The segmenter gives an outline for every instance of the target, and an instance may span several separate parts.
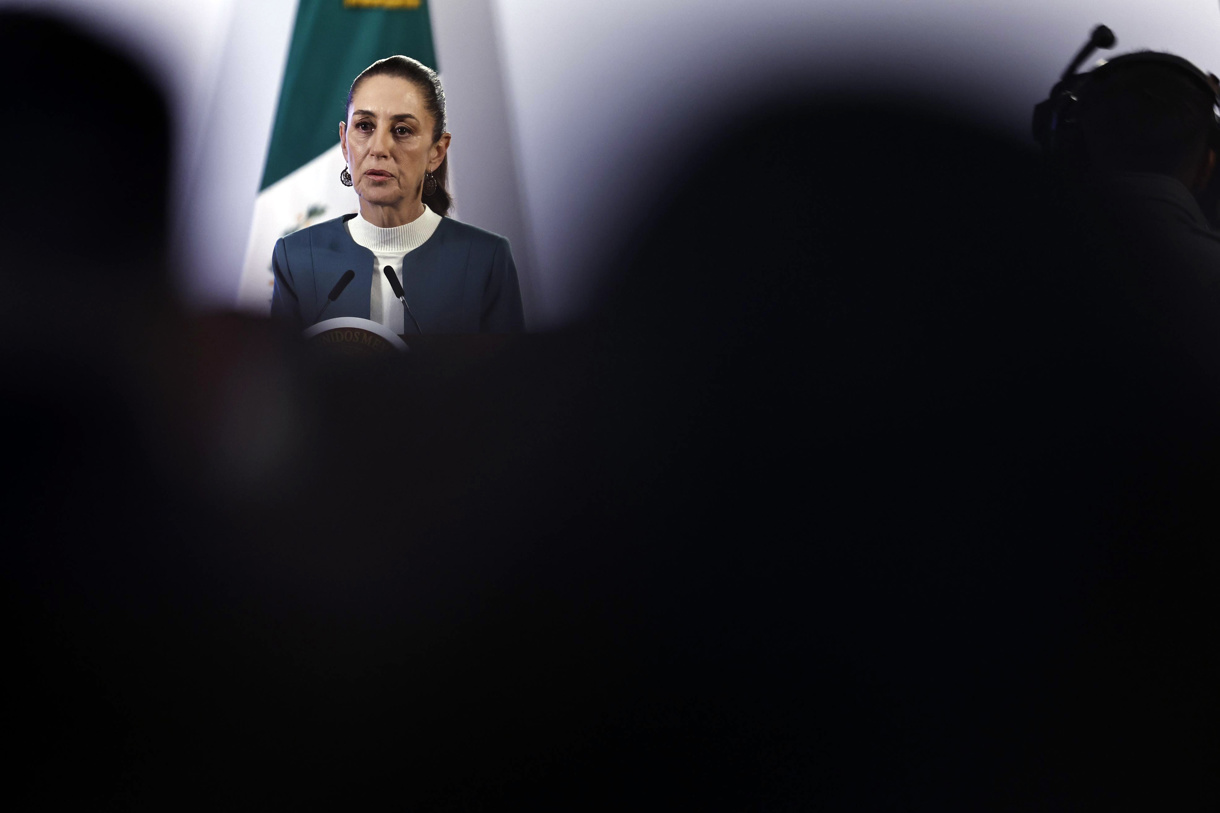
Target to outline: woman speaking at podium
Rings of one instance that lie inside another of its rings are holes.
[[[281,237],[274,246],[272,316],[296,321],[302,327],[337,316],[363,317],[385,325],[396,334],[510,332],[523,330],[523,314],[518,279],[507,239],[446,217],[452,202],[446,184],[450,133],[446,131],[444,92],[435,71],[406,56],[392,56],[373,63],[354,79],[347,99],[346,118],[339,126],[340,144],[346,163],[338,181],[355,189],[360,211]]]

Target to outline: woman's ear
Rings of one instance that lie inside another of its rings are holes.
[[[342,120],[339,125],[339,132],[341,151],[343,155],[345,162],[348,160],[346,141],[346,123]]]
[[[430,172],[435,171],[443,161],[447,153],[451,138],[451,134],[445,131],[432,147],[428,168]]]

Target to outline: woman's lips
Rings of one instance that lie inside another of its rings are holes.
[[[387,180],[393,177],[391,174],[387,172],[378,170],[370,170],[365,173],[365,178],[372,180]]]

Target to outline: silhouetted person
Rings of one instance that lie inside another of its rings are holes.
[[[1215,232],[1216,159],[1220,136],[1215,114],[1217,81],[1187,61],[1169,54],[1143,52],[1119,56],[1078,79],[1053,144],[1057,167],[1072,202],[1072,226],[1099,270],[1093,313],[1106,317],[1118,365],[1112,404],[1106,408],[1116,429],[1113,446],[1126,450],[1126,485],[1111,521],[1102,586],[1090,611],[1091,632],[1078,664],[1066,674],[1074,688],[1069,702],[1079,726],[1062,739],[1065,753],[1090,755],[1077,776],[1078,799],[1090,809],[1206,809],[1217,804],[1216,747],[1203,732],[1217,723],[1217,705],[1211,689],[1217,677],[1215,608],[1210,589],[1216,575],[1214,497],[1220,448],[1215,418],[1220,392],[1220,235]]]
[[[168,766],[186,764],[180,752],[206,711],[183,687],[205,651],[212,596],[203,544],[232,538],[231,505],[219,498],[204,450],[215,442],[214,392],[229,381],[232,355],[216,354],[217,332],[201,322],[190,328],[170,295],[165,240],[171,133],[166,98],[136,62],[65,20],[38,13],[0,12],[0,70],[9,85],[0,102],[0,143],[17,162],[2,187],[4,216],[0,221],[0,408],[9,431],[5,458],[9,475],[1,500],[7,520],[4,595],[13,633],[6,720],[12,741],[10,794],[19,807],[124,807],[160,797],[154,775],[180,779]],[[252,341],[239,352],[242,359],[257,358],[265,342]]]
[[[1083,77],[1075,94],[1080,100],[1061,116],[1065,121],[1056,135],[1061,166],[1096,229],[1105,260],[1128,287],[1128,298],[1170,339],[1180,340],[1189,353],[1192,345],[1214,364],[1216,354],[1207,349],[1220,335],[1215,329],[1220,311],[1220,236],[1211,226],[1216,217],[1216,163],[1220,140],[1220,127],[1216,120],[1216,81],[1187,61],[1168,53],[1140,52],[1119,56]]]

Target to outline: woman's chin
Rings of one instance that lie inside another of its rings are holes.
[[[368,204],[380,207],[385,207],[398,208],[404,205],[405,198],[399,193],[388,190],[374,188],[372,189],[361,190],[360,197]]]

